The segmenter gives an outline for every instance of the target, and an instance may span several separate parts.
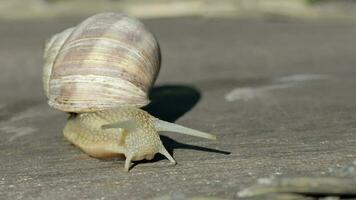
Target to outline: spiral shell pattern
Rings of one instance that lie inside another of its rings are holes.
[[[72,28],[67,29],[60,33],[55,35],[47,42],[44,55],[45,61],[43,73],[43,82],[49,105],[62,111],[79,113],[86,112],[90,112],[112,108],[124,105],[137,107],[141,107],[149,103],[148,96],[148,92],[153,85],[159,72],[161,59],[159,45],[153,34],[148,31],[141,22],[122,14],[116,13],[102,13],[88,18],[77,26]]]

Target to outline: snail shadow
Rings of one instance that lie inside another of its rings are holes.
[[[196,89],[192,87],[188,86],[176,85],[169,85],[165,86],[154,87],[150,92],[149,97],[151,100],[150,104],[143,108],[152,115],[162,120],[170,122],[174,122],[183,115],[194,107],[201,98],[200,92]]]
[[[170,122],[174,122],[180,117],[190,110],[197,104],[201,97],[200,92],[196,89],[192,87],[188,86],[176,85],[168,85],[166,86],[162,86],[156,87],[152,89],[150,95],[151,103],[143,109],[150,113],[152,115],[162,120]],[[203,147],[188,144],[184,144],[176,141],[166,136],[161,135],[160,137],[164,146],[165,146],[168,152],[173,156],[174,152],[174,149],[188,149],[223,154],[230,154],[230,152],[224,151]],[[135,162],[132,167],[140,163],[153,162],[166,159],[162,154],[157,154],[152,161],[143,160]]]

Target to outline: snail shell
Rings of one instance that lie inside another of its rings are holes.
[[[120,106],[128,106],[141,107],[149,103],[147,94],[157,77],[160,67],[160,51],[158,43],[153,34],[148,31],[141,22],[122,14],[114,13],[104,13],[90,17],[75,27],[67,29],[60,33],[55,35],[47,42],[44,55],[45,59],[45,64],[43,72],[43,82],[49,105],[62,111],[79,113],[88,112],[92,112]]]

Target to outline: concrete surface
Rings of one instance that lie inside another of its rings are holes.
[[[123,171],[123,160],[98,160],[87,156],[64,140],[61,132],[66,120],[67,114],[48,108],[41,84],[42,52],[45,39],[63,29],[74,25],[83,19],[68,19],[45,21],[1,22],[0,31],[0,135],[0,199],[136,199],[157,198],[170,196],[176,199],[197,196],[202,196],[232,199],[237,198],[237,192],[264,177],[324,175],[333,168],[351,165],[356,159],[356,102],[356,28],[354,24],[316,23],[236,20],[209,20],[185,18],[181,19],[149,20],[143,21],[157,36],[162,46],[163,58],[163,67],[152,94],[153,104],[146,109],[158,117],[217,135],[218,141],[210,141],[172,133],[163,134],[162,139],[179,163],[173,167],[161,155],[151,162],[139,162],[127,173]]]

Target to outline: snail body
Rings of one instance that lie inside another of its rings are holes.
[[[134,107],[125,106],[125,107],[116,108],[113,110],[107,110],[82,114],[69,120],[64,129],[64,136],[70,141],[91,156],[100,158],[105,157],[111,157],[120,154],[124,154],[126,158],[125,169],[128,170],[131,161],[146,159],[151,160],[157,152],[166,156],[171,162],[175,163],[174,159],[171,157],[162,144],[153,122],[153,118],[147,113]],[[116,125],[111,128],[109,123],[116,123]]]
[[[47,42],[45,52],[45,64],[43,72],[43,82],[49,105],[59,110],[71,113],[63,131],[65,138],[91,156],[98,158],[116,156],[122,154],[126,156],[125,170],[128,171],[132,161],[145,159],[151,160],[156,153],[161,153],[173,163],[176,163],[161,142],[158,132],[165,131],[177,132],[209,139],[215,139],[215,136],[171,123],[159,120],[140,108],[148,104],[148,93],[157,77],[160,67],[160,51],[158,43],[154,37],[139,21],[121,14],[113,13],[103,13],[90,17],[75,27],[67,29],[60,33],[55,35]]]

